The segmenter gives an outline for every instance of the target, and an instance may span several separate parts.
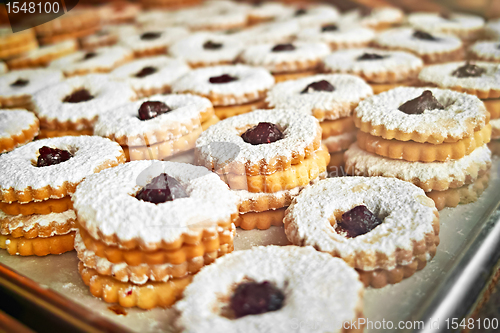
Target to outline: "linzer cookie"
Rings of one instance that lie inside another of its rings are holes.
[[[135,25],[127,24],[117,24],[115,25],[107,25],[103,27],[98,31],[94,34],[84,37],[80,39],[80,43],[83,49],[88,50],[92,50],[96,48],[107,46],[111,46],[117,44],[120,39],[125,36],[137,34],[138,30]]]
[[[34,94],[44,88],[58,83],[63,80],[62,72],[58,70],[40,69],[28,69],[24,70],[20,70],[12,71],[4,75],[0,76],[0,107],[5,108],[24,108],[30,110],[32,109],[32,98]]]
[[[78,43],[74,40],[67,40],[52,45],[44,46],[33,50],[21,56],[8,61],[8,64],[11,69],[33,68],[40,67],[45,67],[51,62],[56,59],[63,57],[74,52],[78,49]]]
[[[423,143],[427,142],[434,144],[456,142],[462,139],[472,137],[476,131],[482,130],[489,123],[489,114],[486,110],[483,103],[475,96],[448,90],[433,88],[421,88],[399,87],[369,98],[361,102],[353,113],[356,126],[363,132],[389,140],[394,139],[401,141],[413,141]]]
[[[351,48],[367,47],[375,36],[375,32],[371,29],[355,25],[332,22],[321,25],[316,25],[316,26],[304,29],[296,35],[299,41],[320,42],[328,44],[332,50]]]
[[[118,142],[124,150],[128,160],[157,159],[163,159],[173,155],[193,148],[197,139],[202,131],[201,125],[212,117],[214,113],[212,105],[208,99],[193,95],[156,95],[134,102],[130,102],[100,115],[94,129],[94,134],[106,137]]]
[[[463,58],[463,46],[462,42],[459,38],[449,35],[438,33],[428,33],[420,30],[416,30],[409,28],[399,28],[386,31],[378,35],[374,41],[375,46],[383,49],[407,51],[415,54],[421,58],[427,64],[454,61]]]
[[[264,68],[258,68],[242,65],[228,66],[216,66],[196,69],[188,73],[173,84],[172,91],[176,93],[189,93],[198,95],[208,98],[214,106],[217,117],[223,119],[264,107],[265,103],[264,99],[267,92],[274,84],[274,79],[270,73]]]
[[[59,138],[35,141],[11,152],[0,156],[0,162],[3,172],[0,178],[0,248],[7,249],[9,254],[21,256],[59,254],[73,250],[73,241],[75,234],[75,216],[69,196],[74,192],[77,185],[88,175],[117,165],[124,162],[125,158],[123,151],[116,143],[106,139],[95,137],[63,137]]]
[[[68,79],[58,84],[53,85],[45,89],[34,95],[33,100],[35,113],[40,120],[43,137],[70,135],[92,134],[93,126],[99,115],[116,107],[126,103],[136,98],[134,91],[125,83],[111,81],[107,76],[100,74],[93,74],[84,76],[76,76]]]
[[[273,74],[277,82],[295,79],[316,74],[320,63],[325,56],[330,52],[328,46],[322,43],[295,42],[284,44],[261,44],[250,46],[244,50],[240,56],[241,62],[253,66],[266,68]]]
[[[359,177],[344,177],[324,180],[313,186],[302,191],[300,195],[294,199],[285,216],[285,230],[287,237],[292,243],[304,246],[312,246],[319,251],[328,253],[335,257],[340,257],[359,272],[361,280],[367,286],[378,288],[397,283],[425,267],[427,262],[435,255],[439,239],[439,215],[433,201],[426,196],[423,190],[409,183],[396,179],[377,177],[373,178]]]
[[[413,28],[432,33],[452,34],[460,38],[465,41],[472,41],[478,38],[482,33],[484,24],[484,20],[481,16],[458,13],[443,13],[416,12],[408,15],[407,21]]]
[[[189,33],[187,29],[180,27],[168,27],[170,28],[158,29],[143,30],[136,34],[121,37],[120,43],[134,51],[135,57],[144,57],[162,54],[166,54],[170,46],[177,41],[186,37]]]
[[[493,41],[479,41],[472,45],[469,49],[469,54],[471,58],[479,61],[483,61],[500,62],[500,43]]]
[[[123,64],[133,59],[133,53],[129,49],[118,46],[113,46],[109,47],[104,47],[89,51],[79,51],[69,55],[53,61],[49,64],[49,68],[62,70],[66,76],[83,75],[94,73],[106,73]]]
[[[38,44],[33,29],[27,29],[17,33],[13,33],[11,28],[1,27],[0,30],[0,59],[7,59],[22,55],[23,54],[38,47]]]
[[[315,329],[319,332],[361,332],[363,328],[358,320],[363,317],[362,309],[363,286],[356,271],[340,260],[310,248],[267,246],[233,253],[220,259],[214,264],[202,269],[185,291],[183,299],[174,306],[180,315],[175,324],[179,331],[190,332],[272,332],[281,333],[290,332],[290,326],[283,323],[292,323],[296,320],[301,323],[306,323],[315,318]],[[351,323],[359,329],[341,329],[347,322]],[[328,286],[328,288],[307,288],[309,282],[314,286]],[[315,272],[306,277],[306,272]],[[325,312],[325,307],[332,311]]]
[[[338,10],[334,7],[326,4],[313,4],[311,5],[299,6],[291,16],[284,16],[280,19],[297,22],[301,28],[305,28],[313,26],[335,22],[339,19],[339,14]]]
[[[230,64],[234,63],[236,59],[243,49],[244,44],[238,39],[229,35],[224,35],[205,32],[199,32],[185,38],[177,42],[170,47],[169,52],[172,56],[182,59],[188,62],[192,68],[219,65]]]
[[[362,49],[340,50],[328,55],[324,60],[323,70],[327,72],[352,74],[360,76],[372,86],[375,94],[386,91],[401,85],[410,86],[416,83],[418,74],[423,67],[423,63],[420,58],[410,53],[401,51],[388,51],[370,48]]]
[[[402,24],[405,18],[403,11],[401,9],[393,7],[379,7],[371,8],[363,5],[362,7],[348,11],[341,17],[340,21],[356,25],[359,25],[380,31]]]
[[[101,297],[107,302],[116,302],[125,307],[135,306],[146,309],[171,306],[200,267],[210,262],[219,255],[232,251],[233,234],[232,223],[237,213],[237,198],[216,175],[203,168],[185,164],[166,162],[135,161],[118,167],[109,172],[102,172],[98,175],[87,177],[73,196],[73,204],[76,211],[81,238],[77,238],[79,256],[82,261],[79,268],[83,279],[94,296]],[[169,270],[174,274],[167,274]]]
[[[25,144],[33,140],[39,132],[39,121],[33,113],[20,109],[16,109],[14,110],[0,110],[0,154],[10,151],[17,147]]]
[[[248,12],[248,21],[250,25],[258,24],[275,20],[279,19],[281,17],[289,17],[293,15],[296,10],[293,6],[277,2],[255,2]]]
[[[155,56],[142,59],[138,59],[117,68],[110,73],[111,78],[129,84],[139,97],[147,97],[156,94],[170,93],[173,82],[174,82],[188,72],[190,69],[186,62],[180,59],[175,59],[165,56]]]

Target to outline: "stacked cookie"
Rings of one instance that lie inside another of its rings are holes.
[[[126,83],[113,81],[108,76],[101,74],[93,74],[89,75],[76,76],[59,83],[48,86],[33,95],[34,111],[40,121],[41,132],[39,137],[44,138],[71,135],[91,135],[98,116],[121,105],[136,99],[136,94]]]
[[[474,63],[466,62],[455,62],[439,65],[434,65],[424,69],[419,76],[420,81],[426,84],[431,84],[443,88],[451,89],[455,90],[476,96],[481,99],[490,115],[491,135],[492,141],[489,145],[496,154],[500,154],[500,71],[497,64],[489,62],[478,62]],[[485,42],[487,48],[482,47],[482,54],[488,61],[496,56],[498,57],[497,43]]]
[[[128,161],[135,160],[161,160],[194,148],[196,142],[204,127],[212,124],[214,113],[212,105],[208,99],[193,95],[180,94],[178,95],[155,95],[148,98],[133,102],[129,102],[121,106],[100,115],[94,129],[94,134],[106,137],[119,143],[124,150]]]
[[[75,215],[70,197],[79,183],[87,176],[107,168],[113,167],[125,161],[125,157],[119,145],[107,139],[96,137],[83,136],[81,137],[65,137],[35,141],[13,151],[0,156],[0,166],[2,170],[0,177],[0,248],[5,249],[12,255],[31,256],[29,255],[44,256],[50,254],[60,254],[72,250],[75,233]]]
[[[30,110],[33,110],[33,96],[39,91],[47,87],[60,83],[63,79],[62,71],[49,69],[25,69],[8,72],[0,77],[0,107],[4,109],[18,108]]]
[[[422,60],[418,57],[410,53],[401,51],[388,51],[370,48],[361,49],[341,50],[332,53],[325,58],[323,64],[323,71],[331,73],[338,73],[353,74],[361,77],[370,84],[375,94],[395,88],[399,86],[409,86],[414,85],[417,81],[418,74],[423,66]]]
[[[373,94],[371,87],[359,77],[345,74],[334,74],[330,75],[317,75],[301,79],[279,83],[270,90],[266,100],[270,107],[295,110],[312,115],[319,120],[322,130],[322,142],[327,148],[331,157],[329,167],[330,176],[338,176],[343,174],[342,168],[344,164],[343,153],[356,138],[356,130],[352,117],[352,112],[361,100]]]
[[[52,61],[70,54],[74,52],[78,49],[78,45],[77,41],[72,39],[49,45],[45,46],[32,50],[21,56],[8,61],[9,68],[14,69],[45,67]]]
[[[73,198],[73,205],[77,214],[78,228],[75,239],[75,248],[81,261],[79,265],[80,274],[93,295],[111,303],[118,303],[126,308],[135,306],[145,309],[172,305],[192,279],[194,273],[220,256],[233,250],[234,226],[232,222],[237,216],[237,198],[217,176],[204,168],[185,164],[168,162],[134,161],[86,178],[77,188]]]
[[[6,27],[0,29],[0,59],[8,59],[14,57],[19,56],[29,51],[37,48],[38,46],[34,31],[32,29],[28,29],[17,33],[12,33],[11,29]]]
[[[202,134],[196,143],[195,162],[206,167],[217,174],[223,179],[240,199],[239,211],[240,215],[235,224],[244,229],[267,229],[272,225],[281,225],[286,208],[294,197],[305,187],[311,183],[325,177],[325,173],[330,157],[326,148],[321,145],[321,128],[314,117],[295,111],[273,109],[275,110],[260,110],[226,119],[212,126]]]
[[[10,151],[33,140],[39,134],[39,121],[34,114],[22,109],[15,109],[13,110],[0,110],[0,154]]]
[[[187,93],[199,95],[208,98],[212,103],[214,107],[216,116],[220,119],[223,119],[255,110],[266,106],[264,99],[268,90],[274,85],[274,79],[270,73],[264,68],[257,68],[244,65],[226,65],[200,68],[191,71],[172,84],[172,91],[176,93]]]
[[[64,40],[78,38],[89,35],[97,31],[101,24],[101,17],[92,10],[86,9],[74,9],[69,11],[65,14],[53,20],[37,26],[34,28],[37,36],[41,44],[51,44],[63,41]]]
[[[369,98],[361,102],[354,112],[354,122],[359,129],[356,142],[345,153],[347,172],[354,175],[394,177],[411,182],[420,187],[435,201],[437,208],[454,207],[460,203],[467,203],[475,201],[487,182],[491,160],[491,153],[486,144],[490,141],[491,129],[489,122],[489,114],[481,101],[475,96],[450,90],[431,88],[412,88],[400,87]]]

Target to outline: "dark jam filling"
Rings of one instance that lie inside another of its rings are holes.
[[[147,33],[143,33],[140,37],[141,40],[146,40],[146,41],[158,39],[161,35],[161,32],[145,32]]]
[[[14,82],[10,84],[11,87],[18,88],[24,87],[29,84],[29,80],[21,79],[22,78],[18,79]]]
[[[218,50],[222,48],[223,46],[223,44],[222,43],[218,43],[210,41],[208,41],[203,44],[203,48],[207,50]]]
[[[137,72],[134,76],[138,78],[143,78],[147,76],[151,75],[157,72],[157,68],[149,66],[143,68],[138,72]]]
[[[67,96],[63,99],[63,102],[70,103],[76,103],[85,102],[93,99],[95,97],[91,95],[89,91],[83,88],[73,92],[73,93]]]
[[[88,52],[83,56],[82,61],[88,60],[96,57],[97,55],[97,53],[95,52]]]
[[[249,282],[239,284],[233,294],[230,301],[230,306],[236,318],[240,318],[249,315],[255,315],[279,310],[283,307],[285,296],[283,292],[268,281],[261,282],[263,283]]]
[[[55,148],[51,148],[46,146],[39,149],[39,154],[36,166],[39,167],[44,167],[58,164],[66,161],[70,159],[73,155],[68,151]]]
[[[165,173],[162,173],[156,177],[136,194],[136,199],[157,204],[175,200],[176,199],[189,197],[182,186],[177,180]]]
[[[324,32],[329,32],[336,31],[338,30],[338,26],[335,24],[326,24],[328,25],[324,25],[321,27],[321,31]]]
[[[422,40],[431,41],[438,41],[439,39],[428,33],[420,30],[416,30],[413,34],[412,36],[415,38]]]
[[[279,52],[292,51],[296,49],[296,47],[292,44],[289,43],[285,44],[278,44],[274,46],[271,50],[273,52]]]
[[[422,114],[426,110],[444,109],[444,106],[435,98],[430,90],[425,90],[420,96],[414,99],[408,101],[401,105],[398,109],[403,112],[407,114]]]
[[[331,92],[335,90],[335,87],[325,80],[321,80],[321,81],[314,82],[305,87],[305,89],[301,91],[301,94],[309,93],[311,92],[318,91],[322,91]]]
[[[294,15],[297,17],[300,16],[305,15],[307,13],[307,9],[303,8],[298,9],[296,10]]]
[[[486,71],[485,69],[476,65],[466,62],[463,66],[459,67],[454,71],[453,70],[452,75],[459,78],[478,77],[482,76]]]
[[[222,84],[232,82],[238,80],[238,78],[227,74],[222,74],[224,75],[214,77],[210,77],[209,82],[213,84]]]
[[[346,212],[342,215],[342,219],[338,224],[337,222],[336,230],[338,233],[345,234],[349,238],[353,238],[365,234],[369,232],[382,223],[382,221],[375,215],[364,205],[360,205]]]
[[[373,53],[365,53],[356,59],[359,61],[370,60],[378,60],[387,58],[389,56],[385,56]]]
[[[138,112],[139,118],[139,119],[144,120],[142,121],[147,120],[155,118],[162,114],[168,113],[169,112],[173,110],[169,107],[169,106],[162,102],[156,101],[149,101],[141,104],[141,105]]]
[[[242,139],[247,143],[254,145],[267,144],[275,142],[283,139],[284,135],[276,125],[271,123],[266,122],[262,122],[257,125],[249,129],[241,135]]]

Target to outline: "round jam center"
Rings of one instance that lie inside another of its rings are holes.
[[[322,91],[331,92],[335,90],[335,87],[327,81],[326,80],[322,80],[320,81],[314,82],[305,87],[305,88],[301,93],[301,94],[310,93],[316,91]]]
[[[388,56],[385,56],[373,53],[364,53],[364,54],[358,57],[357,59],[358,61],[371,60],[377,60],[384,59]]]
[[[339,233],[345,233],[347,237],[352,238],[365,234],[369,232],[382,223],[382,221],[375,215],[364,205],[360,205],[355,207],[342,215],[342,219],[338,224],[337,222],[336,231]]]
[[[322,26],[321,30],[322,32],[326,32],[337,31],[338,30],[338,26],[334,24],[330,24]]]
[[[297,10],[296,11],[294,15],[297,16],[295,17],[305,15],[307,12],[308,11],[304,8],[301,8]]]
[[[485,69],[476,65],[466,62],[466,64],[458,68],[454,71],[452,73],[453,76],[460,78],[475,77],[479,77],[483,75],[486,71]]]
[[[39,149],[39,154],[36,166],[39,167],[44,167],[58,164],[66,161],[70,159],[73,155],[68,151],[55,148],[51,148],[47,146],[43,146],[43,147]]]
[[[410,100],[401,105],[398,109],[403,112],[407,114],[422,114],[426,110],[444,109],[444,106],[435,98],[430,90],[427,90],[422,93],[422,95],[412,100]]]
[[[284,136],[278,127],[274,124],[266,122],[262,122],[255,126],[249,129],[241,135],[241,136],[244,141],[253,145],[267,144],[281,140]]]
[[[159,38],[161,35],[161,33],[159,32],[145,32],[147,33],[143,33],[140,37],[141,40],[146,40],[146,41],[150,40],[154,40]]]
[[[87,52],[82,59],[82,61],[88,60],[96,57],[97,55],[97,53],[95,52]]]
[[[281,52],[292,51],[296,49],[296,47],[292,44],[289,43],[285,44],[279,44],[275,45],[272,49],[272,52]]]
[[[16,88],[24,87],[29,84],[29,80],[21,79],[22,78],[18,79],[14,82],[10,84],[10,86]]]
[[[222,74],[224,75],[214,77],[210,77],[209,82],[213,84],[222,84],[232,82],[238,80],[238,78],[227,74]]]
[[[141,105],[138,112],[139,116],[139,119],[144,120],[142,121],[147,120],[155,118],[162,114],[168,113],[169,112],[173,110],[169,107],[169,106],[162,102],[158,101],[149,101],[141,104]]]
[[[73,92],[73,93],[69,95],[64,98],[63,102],[70,103],[76,103],[85,102],[93,99],[94,98],[87,89],[82,88]]]
[[[278,310],[283,307],[285,296],[283,292],[268,281],[261,282],[263,283],[249,282],[239,284],[233,294],[230,301],[230,306],[236,318],[240,318],[244,316],[251,315],[260,314]]]
[[[136,194],[136,199],[157,204],[175,200],[176,199],[189,197],[188,196],[183,187],[177,180],[165,173],[163,173],[152,179],[150,183],[143,188]]]
[[[134,76],[138,78],[143,78],[147,76],[151,75],[157,72],[157,68],[149,66],[143,68],[138,72],[137,72]]]
[[[439,39],[426,32],[420,30],[416,30],[413,34],[412,36],[415,38],[422,40],[431,41],[436,41]]]
[[[207,50],[218,50],[222,48],[223,46],[223,44],[222,43],[218,43],[210,41],[208,41],[203,44],[203,48]]]

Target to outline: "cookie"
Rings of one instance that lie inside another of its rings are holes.
[[[81,37],[87,34],[91,34],[97,29],[98,29],[101,23],[101,17],[92,10],[86,9],[76,9],[68,12],[64,15],[40,25],[39,25],[34,28],[37,35],[43,42],[52,41],[50,42],[61,41],[73,36]]]
[[[238,39],[245,43],[245,45],[253,45],[263,43],[278,44],[291,43],[300,29],[299,23],[292,21],[278,21],[276,22],[272,22],[259,24],[240,31],[226,31],[230,33],[229,35]]]
[[[273,87],[268,94],[266,100],[270,107],[279,108],[288,108],[297,109],[314,116],[320,121],[329,120],[333,120],[345,117],[351,116],[352,112],[361,100],[373,94],[372,89],[363,79],[352,75],[338,74],[333,74],[329,75],[317,75],[297,80],[280,83]]]
[[[200,32],[191,35],[173,44],[169,49],[169,54],[176,58],[184,59],[192,68],[229,64],[233,64],[243,49],[244,43],[231,35],[225,35],[207,32]]]
[[[470,137],[487,125],[489,121],[489,115],[481,101],[475,96],[448,90],[433,88],[421,88],[399,87],[362,100],[354,112],[354,119],[356,126],[363,132],[389,140],[394,139],[401,141],[407,141],[411,140],[416,142],[438,144],[445,142],[456,142],[461,139]],[[425,110],[417,116],[403,112],[399,108],[405,103],[420,97],[426,92],[426,98],[434,98],[440,104],[434,108]]]
[[[67,211],[73,208],[71,199],[68,195],[60,199],[48,199],[43,201],[23,203],[15,202],[10,203],[0,202],[0,210],[9,215],[15,216],[19,215],[28,216],[36,214],[39,215],[47,215],[53,213],[62,213]]]
[[[208,98],[214,106],[216,114],[221,120],[229,115],[249,112],[253,110],[262,103],[267,92],[274,84],[274,79],[270,73],[264,68],[256,68],[244,65],[236,65],[228,66],[217,66],[201,68],[191,71],[172,84],[172,91],[175,93],[187,93],[199,95]],[[218,107],[223,107],[219,113]]]
[[[70,54],[74,52],[78,49],[78,43],[74,40],[67,40],[52,45],[44,46],[33,50],[21,56],[8,61],[8,64],[11,69],[19,69],[28,68],[45,67],[51,62],[56,59],[63,57]]]
[[[322,129],[322,138],[325,139],[332,136],[337,136],[348,132],[352,132],[356,130],[353,119],[352,117],[344,117],[333,120],[324,120],[319,123]]]
[[[429,33],[409,28],[399,28],[388,30],[379,34],[374,40],[375,47],[391,50],[400,50],[410,52],[415,54],[421,58],[427,64],[447,62],[459,60],[463,58],[463,45],[460,39],[451,35],[436,33]]]
[[[455,35],[465,41],[469,41],[477,39],[481,34],[485,23],[482,17],[474,15],[459,13],[449,13],[443,14],[439,13],[419,12],[409,13],[407,18],[409,25],[416,29],[432,33],[439,33]]]
[[[67,210],[60,213],[52,213],[44,215],[37,214],[24,216],[10,215],[6,214],[2,211],[0,211],[0,234],[11,237],[15,239],[24,239],[47,238],[59,235],[66,235],[71,232],[76,230],[76,216],[73,210]]]
[[[30,239],[27,239],[23,237],[19,238],[14,238],[11,236],[6,236],[0,235],[0,249],[6,249],[9,255],[30,256],[34,255],[36,256],[57,255],[74,250],[74,232],[63,235],[56,235],[51,237],[43,238],[38,237]]]
[[[439,243],[439,215],[433,201],[426,196],[423,190],[409,183],[396,179],[377,177],[372,178],[358,177],[329,178],[302,191],[294,200],[288,209],[284,220],[286,237],[293,243],[303,246],[312,246],[319,251],[328,253],[335,257],[339,257],[361,272],[363,283],[379,288],[389,283],[396,283],[407,277],[403,274],[396,279],[392,274],[395,269],[404,270],[403,266],[407,266],[418,260],[428,261],[436,254],[436,247]],[[376,276],[385,275],[385,280]],[[418,265],[414,268],[424,268]]]
[[[117,68],[110,73],[111,78],[127,83],[136,93],[139,98],[143,98],[157,94],[162,94],[169,93],[174,82],[188,72],[190,68],[183,60],[175,59],[165,56],[155,56],[142,59],[138,59],[130,62]]]
[[[280,17],[286,17],[292,16],[295,11],[294,7],[289,5],[277,2],[261,2],[259,3],[254,3],[250,9],[248,13],[248,19],[249,25],[253,25],[271,21],[275,20],[279,20]]]
[[[189,34],[187,29],[180,27],[167,27],[169,28],[157,29],[144,29],[135,34],[124,36],[120,39],[120,43],[132,50],[135,57],[145,57],[163,54],[167,53],[169,47],[175,42],[184,38]]]
[[[308,27],[336,22],[339,18],[339,14],[338,10],[334,7],[330,5],[326,4],[308,4],[304,3],[302,6],[298,6],[293,15],[289,16],[284,16],[280,19],[284,20],[293,21],[299,24],[302,30],[303,29]]]
[[[469,51],[471,58],[479,61],[483,61],[500,62],[500,51],[498,48],[498,42],[492,41],[480,41],[470,46]]]
[[[405,19],[404,13],[401,9],[394,7],[389,7],[382,6],[373,8],[366,7],[350,10],[343,14],[341,21],[352,24],[356,24],[379,31],[387,29],[396,26],[401,25]]]
[[[49,199],[60,199],[74,192],[77,185],[88,175],[124,162],[124,156],[123,151],[119,145],[107,139],[96,137],[81,136],[83,137],[65,137],[35,141],[6,154],[0,155],[0,164],[3,171],[0,175],[0,201],[7,203],[17,202],[26,203],[33,201],[43,201]],[[67,153],[54,151],[43,153],[39,151],[42,147],[56,148]],[[34,166],[32,161],[37,161],[42,154],[43,156],[40,167]],[[51,163],[62,162],[63,155],[70,158],[61,163],[47,167]],[[96,151],[101,152],[96,155]]]
[[[0,110],[0,154],[10,151],[33,140],[37,135],[39,131],[39,122],[33,113],[23,110]]]
[[[419,73],[423,66],[423,61],[418,57],[410,53],[401,51],[388,51],[370,48],[363,49],[341,50],[334,52],[323,59],[323,71],[331,73],[341,73],[357,75],[361,77],[371,85],[375,94],[386,91],[401,85],[409,85],[416,82]]]
[[[297,35],[297,39],[300,41],[317,42],[325,43],[329,45],[331,50],[335,50],[349,48],[354,48],[367,47],[375,36],[375,32],[371,29],[350,24],[337,23],[334,21],[328,22],[321,25],[316,24],[315,26],[301,30]]]
[[[322,144],[327,148],[329,153],[334,153],[342,151],[348,149],[351,144],[356,141],[356,130],[351,132],[347,132],[336,136],[331,136],[327,138],[322,140]]]
[[[66,76],[84,75],[94,73],[107,73],[111,71],[115,68],[133,59],[133,53],[129,49],[118,46],[112,46],[110,47],[105,47],[97,48],[91,51],[79,51],[69,55],[53,61],[49,64],[49,68],[57,69],[63,71]]]
[[[427,192],[433,191],[444,191],[451,188],[458,188],[473,183],[491,167],[491,152],[486,145],[476,149],[470,154],[460,159],[446,162],[438,162],[428,163],[389,159],[360,149],[355,142],[345,153],[345,162],[347,172],[352,175],[371,177],[394,177],[414,184]]]
[[[322,59],[329,53],[329,49],[327,45],[323,43],[295,42],[284,44],[260,44],[247,47],[240,55],[240,61],[247,65],[266,68],[274,75],[277,82],[282,82],[284,78],[291,79],[297,75],[302,78],[305,75],[315,74]]]
[[[42,90],[33,96],[34,112],[40,120],[41,128],[51,130],[74,130],[79,131],[93,129],[93,126],[99,115],[116,107],[135,99],[136,95],[132,89],[125,83],[121,82],[111,81],[108,76],[101,74],[93,74],[82,76],[76,76]]]
[[[180,331],[199,332],[260,332],[265,331],[281,333],[290,332],[293,328],[289,321],[307,322],[315,317],[317,321],[316,331],[321,332],[362,332],[357,320],[362,317],[362,306],[363,286],[356,271],[337,258],[319,252],[310,247],[302,248],[291,246],[280,247],[274,246],[256,247],[249,250],[235,252],[217,260],[214,264],[202,269],[194,278],[191,284],[185,289],[183,297],[174,307],[181,314],[175,324]],[[353,323],[358,329],[340,329],[345,322]],[[327,288],[308,288],[309,281],[313,285],[329,286]],[[305,272],[316,272],[306,278]],[[327,313],[322,310],[326,307],[332,311]]]
[[[13,108],[25,106],[31,108],[32,98],[35,93],[47,87],[58,83],[63,80],[62,72],[57,70],[41,69],[26,69],[20,70],[12,71],[0,77],[0,106],[3,108]]]

